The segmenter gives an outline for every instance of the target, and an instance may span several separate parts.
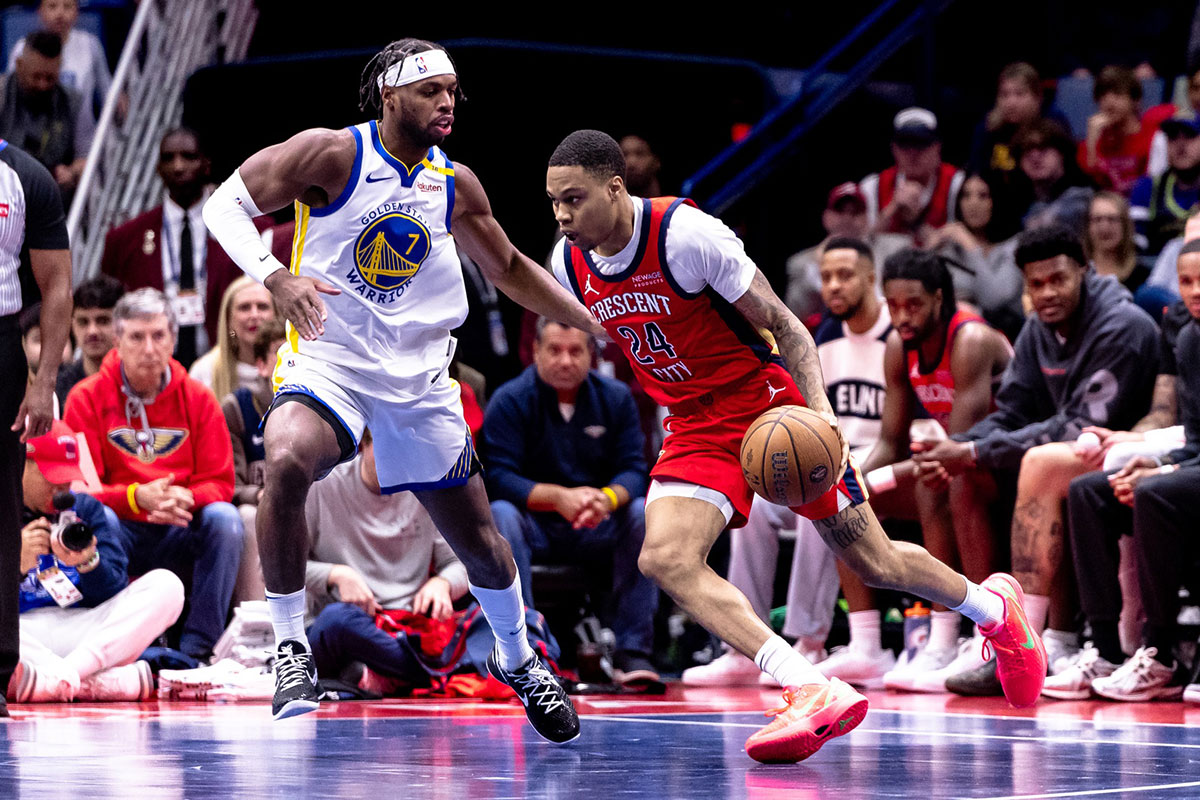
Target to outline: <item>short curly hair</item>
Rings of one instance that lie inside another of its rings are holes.
[[[1051,259],[1064,254],[1082,268],[1089,262],[1084,253],[1082,242],[1077,234],[1069,228],[1060,224],[1053,224],[1025,231],[1019,235],[1015,252],[1015,261],[1022,270],[1030,263]]]
[[[624,181],[626,177],[626,163],[619,145],[610,135],[598,130],[585,129],[575,131],[566,137],[555,149],[549,161],[549,166],[579,166],[592,175],[606,180],[614,176],[620,177]]]

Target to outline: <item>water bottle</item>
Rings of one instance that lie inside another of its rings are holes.
[[[919,601],[904,611],[904,640],[907,659],[910,664],[928,642],[931,628],[931,609],[924,606]]]

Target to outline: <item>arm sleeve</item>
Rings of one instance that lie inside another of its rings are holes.
[[[264,244],[260,233],[254,222],[255,218],[263,215],[254,202],[237,170],[213,192],[205,203],[202,213],[204,222],[209,231],[232,261],[241,269],[261,283],[278,269],[287,269]]]
[[[617,428],[615,459],[616,473],[609,483],[624,487],[632,498],[644,497],[648,487],[648,479],[644,451],[644,438],[635,402],[629,389],[622,385],[616,395],[617,401],[614,405],[614,424]]]
[[[191,424],[191,434],[197,438],[193,447],[195,454],[195,469],[191,476],[188,487],[193,493],[197,510],[215,502],[228,502],[232,500],[234,488],[234,462],[229,432],[222,413],[212,393],[196,388],[186,399],[189,405],[197,409]]]
[[[673,277],[686,292],[695,293],[708,286],[730,303],[737,301],[748,289],[757,269],[754,263],[745,252],[744,245],[734,232],[720,220],[688,205],[681,205],[676,210],[669,224],[666,240],[666,248]]]
[[[449,583],[451,599],[456,601],[467,593],[469,589],[467,572],[464,566],[447,542],[442,538],[440,534],[434,533],[433,550],[433,568],[436,575],[444,579]]]
[[[521,404],[515,392],[506,391],[502,388],[488,405],[482,429],[482,455],[486,468],[486,478],[491,498],[507,500],[522,509],[526,508],[529,495],[536,482],[523,476],[527,443],[527,422],[521,412]]]
[[[110,599],[128,585],[127,571],[128,563],[126,552],[121,540],[121,532],[110,525],[100,503],[88,495],[76,494],[75,512],[92,527],[100,559],[96,568],[88,572],[79,574],[78,587],[84,598],[79,605],[85,607],[94,607]]]
[[[970,438],[975,439],[979,463],[988,468],[1017,469],[1025,452],[1036,445],[1077,436],[1082,427],[1089,425],[1107,426],[1138,417],[1146,411],[1157,365],[1157,341],[1151,337],[1148,341],[1153,358],[1148,359],[1145,351],[1129,340],[1127,329],[1121,329],[1098,337],[1089,350],[1087,361],[1077,367],[1077,374],[1082,376],[1058,411],[1048,418],[1005,429],[998,427],[987,428],[987,422],[1013,404],[1012,393],[1026,389],[1028,377],[1028,365],[1023,384],[1006,381],[997,396],[998,411],[967,431]],[[1008,421],[1014,421],[1018,418],[1013,414]],[[979,437],[977,428],[986,432]]]

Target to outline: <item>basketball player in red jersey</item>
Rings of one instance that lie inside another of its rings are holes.
[[[774,294],[731,230],[687,201],[673,198],[635,199],[626,192],[624,159],[616,142],[604,132],[585,130],[572,133],[557,147],[548,164],[547,191],[565,240],[552,256],[555,277],[571,288],[621,346],[646,392],[669,410],[667,438],[654,469],[646,510],[646,536],[638,567],[708,629],[755,662],[784,688],[784,707],[773,712],[776,719],[748,739],[747,753],[759,761],[794,762],[810,756],[831,738],[851,731],[867,713],[867,699],[838,679],[829,680],[756,617],[746,598],[705,564],[710,547],[727,524],[743,525],[753,494],[741,475],[739,444],[748,425],[767,408],[804,403],[833,421],[812,336]],[[1025,621],[1018,584],[1006,575],[991,576],[982,586],[967,581],[914,545],[888,540],[865,499],[860,480],[843,447],[844,478],[830,493],[796,511],[814,519],[825,542],[870,585],[908,591],[959,610],[981,625],[1000,655],[1006,695],[1016,706],[1035,703],[1046,673],[1044,649]]]
[[[942,435],[964,432],[992,410],[994,388],[1013,353],[1006,339],[974,313],[956,308],[952,278],[945,259],[934,253],[907,248],[886,259],[881,279],[894,327],[886,342],[884,371],[887,384],[880,438],[863,465],[869,489],[881,491],[916,477],[918,464],[906,459],[910,446],[912,422],[921,415],[939,423]],[[968,580],[983,581],[993,568],[993,534],[984,503],[965,503],[967,497],[995,498],[997,488],[989,473],[969,473],[951,480],[943,468],[926,464],[913,489],[926,548],[943,563],[962,569]],[[984,664],[979,646],[958,649],[959,615],[935,603],[929,642],[916,658],[898,665],[883,677],[886,688],[934,692],[945,691],[945,678]],[[847,597],[870,603],[871,593],[846,590]]]

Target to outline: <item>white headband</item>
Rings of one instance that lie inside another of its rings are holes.
[[[385,85],[394,86],[402,86],[432,77],[443,75],[456,75],[455,71],[448,55],[444,50],[433,49],[407,56],[392,66],[376,80],[380,91]]]

